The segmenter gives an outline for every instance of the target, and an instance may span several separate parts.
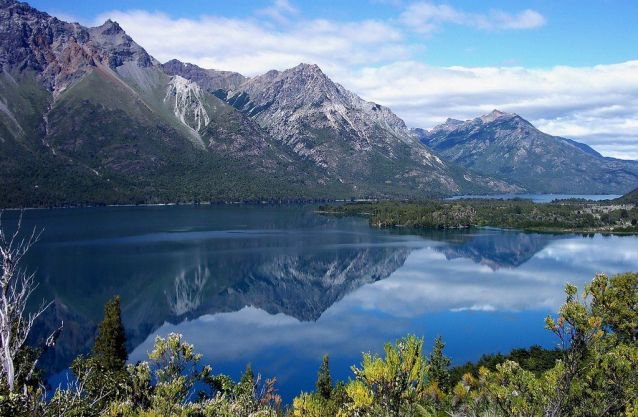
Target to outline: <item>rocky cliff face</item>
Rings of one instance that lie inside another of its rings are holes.
[[[240,85],[248,79],[239,73],[227,71],[222,71],[210,69],[205,69],[189,63],[183,63],[179,60],[173,59],[162,65],[163,70],[170,75],[180,75],[195,82],[203,88],[213,94],[218,93],[225,95],[225,91],[236,89]]]
[[[428,149],[420,145],[414,134],[406,127],[405,123],[388,108],[362,99],[331,80],[315,65],[301,64],[296,67],[283,71],[271,71],[263,75],[247,80],[234,89],[227,90],[224,97],[227,102],[255,121],[272,136],[285,144],[296,153],[352,189],[353,194],[392,195],[419,195],[455,193],[465,189],[514,190],[508,184],[465,172],[463,176],[458,168],[441,160]]]
[[[416,130],[424,144],[430,147],[447,159],[480,173],[517,184],[531,192],[588,194],[597,193],[623,193],[634,187],[638,182],[638,163],[605,158],[586,145],[567,139],[546,134],[538,130],[530,123],[518,115],[495,110],[489,114],[466,121],[450,119],[429,131]]]
[[[173,76],[169,82],[166,95],[164,99],[172,108],[176,117],[185,125],[198,132],[209,124],[211,119],[206,108],[204,94],[202,90],[197,83],[188,80],[180,76]]]
[[[146,67],[159,64],[128,36],[117,23],[108,20],[101,26],[93,28],[86,28],[76,23],[67,23],[32,8],[26,4],[10,0],[1,0],[0,5],[0,31],[3,35],[0,39],[0,68],[5,72],[30,70],[35,72],[44,86],[56,96],[94,68],[105,67],[114,70],[122,66],[131,65]]]

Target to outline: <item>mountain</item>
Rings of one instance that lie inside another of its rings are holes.
[[[618,198],[612,201],[615,203],[624,204],[631,204],[638,205],[638,188],[636,188]]]
[[[64,22],[16,1],[0,0],[0,187],[3,191],[0,206],[31,206],[82,202],[107,203],[190,201],[229,198],[281,197],[307,195],[319,196],[339,193],[341,187],[309,164],[266,133],[254,122],[194,82],[165,72],[162,66],[128,36],[118,24],[109,20],[99,27],[89,28]]]
[[[503,268],[516,268],[522,265],[552,242],[564,237],[560,235],[514,232],[502,230],[491,230],[490,232],[470,237],[468,241],[437,246],[436,250],[442,252],[448,260],[461,258],[470,259],[475,262],[487,266],[494,271]]]
[[[0,0],[0,188],[3,192],[0,206],[41,206],[74,203],[127,203],[299,197],[419,197],[466,192],[508,191],[514,189],[503,181],[483,177],[441,160],[422,144],[389,109],[363,100],[332,81],[313,65],[304,65],[282,72],[275,71],[250,79],[233,72],[210,70],[172,60],[162,65],[143,49],[114,21],[92,28],[62,21],[16,0]]]
[[[240,74],[204,69],[174,60],[164,65],[170,72],[197,82],[254,121],[271,136],[331,178],[335,178],[355,195],[423,197],[428,195],[457,193],[462,190],[512,191],[517,189],[506,183],[477,175],[442,160],[421,144],[405,123],[388,108],[362,99],[327,77],[317,65],[302,64],[284,71],[272,70],[261,76],[241,79]]]
[[[170,75],[179,75],[195,82],[203,88],[214,94],[225,95],[225,91],[236,88],[248,79],[244,76],[236,72],[213,70],[215,69],[205,69],[189,63],[183,63],[177,59],[173,59],[163,64],[162,67],[165,72]]]
[[[638,162],[605,158],[587,145],[563,138],[543,133],[526,120],[516,114],[495,110],[490,113],[474,119],[465,121],[450,119],[428,131],[420,129],[415,130],[422,142],[447,159],[484,175],[492,176],[521,186],[529,192],[578,194],[596,194],[623,193],[635,188],[638,183]]]

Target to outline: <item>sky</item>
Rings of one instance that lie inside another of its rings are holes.
[[[329,77],[366,99],[388,106],[412,127],[430,128],[450,117],[463,120],[470,119],[495,109],[519,114],[545,132],[582,141],[605,155],[625,159],[638,159],[638,0],[550,0],[484,1],[334,0],[212,0],[141,0],[137,1],[29,0],[32,6],[68,21],[77,21],[88,26],[99,25],[109,18],[118,22],[131,37],[161,62],[175,58],[209,68],[236,71],[248,76],[258,75],[272,69],[284,70],[302,62],[318,64]]]

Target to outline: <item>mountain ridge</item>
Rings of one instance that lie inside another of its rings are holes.
[[[494,110],[490,113],[465,121],[451,119],[429,130],[414,129],[422,142],[441,154],[445,158],[484,175],[492,176],[521,186],[531,192],[576,194],[609,193],[622,193],[634,188],[638,181],[638,162],[621,160],[605,157],[587,145],[570,139],[550,135],[540,131],[528,121],[516,114]]]
[[[309,198],[392,198],[419,199],[457,194],[535,191],[535,184],[454,157],[428,138],[457,131],[468,123],[487,125],[515,119],[518,131],[536,129],[519,116],[496,111],[470,121],[450,120],[429,132],[410,128],[389,108],[363,99],[329,78],[316,64],[303,63],[283,71],[273,70],[251,78],[235,72],[206,69],[174,59],[161,64],[136,42],[112,19],[91,29],[76,23],[67,23],[15,0],[0,0],[0,187],[6,191],[0,207],[74,204],[187,202],[254,199]],[[634,179],[633,164],[607,158],[606,164],[625,171],[618,186]],[[564,144],[597,160],[601,155],[582,144],[560,137]]]
[[[4,0],[0,9],[0,63],[2,67],[0,74],[0,185],[4,191],[1,206],[33,206],[75,203],[98,203],[163,202],[255,198],[268,189],[270,198],[302,195],[300,191],[320,184],[325,188],[314,193],[318,197],[329,194],[331,182],[263,132],[254,124],[213,95],[201,94],[197,87],[177,80],[164,72],[160,64],[130,38],[117,23],[109,20],[94,29],[63,22],[23,3]]]
[[[317,65],[303,64],[285,71],[272,71],[251,79],[234,72],[209,70],[174,60],[161,64],[112,20],[91,28],[62,21],[19,1],[1,0],[0,13],[0,186],[4,191],[1,207],[77,204],[182,202],[283,198],[348,198],[352,197],[419,198],[463,192],[485,192],[517,189],[504,182],[477,175],[440,159],[418,141],[401,119],[385,107],[364,101],[328,78]]]
[[[416,137],[399,117],[386,107],[362,99],[325,75],[317,65],[304,63],[282,71],[273,70],[251,78],[246,77],[236,87],[224,90],[218,82],[220,71],[207,70],[172,59],[170,66],[179,75],[193,79],[210,74],[210,79],[202,81],[210,91],[253,120],[272,136],[331,176],[336,176],[341,183],[368,194],[380,189],[394,189],[394,194],[402,190],[405,197],[410,195],[410,188],[427,191],[436,187],[448,193],[458,192],[464,187],[510,190],[519,190],[507,184],[466,172],[442,160],[425,147],[420,146]],[[360,175],[370,179],[367,190],[355,181]],[[374,178],[375,170],[390,172],[392,177]]]

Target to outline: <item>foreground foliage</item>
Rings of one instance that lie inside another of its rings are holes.
[[[385,347],[384,357],[364,353],[361,367],[353,367],[354,377],[345,387],[346,396],[328,403],[316,393],[303,393],[293,403],[293,414],[298,417],[331,415],[348,416],[507,416],[527,417],[548,416],[638,416],[638,274],[629,273],[611,277],[601,274],[596,276],[579,297],[575,286],[566,286],[566,300],[556,316],[546,318],[546,328],[557,335],[561,351],[530,350],[528,356],[520,349],[509,356],[542,358],[540,362],[529,361],[528,366],[535,370],[524,369],[519,363],[506,358],[489,369],[482,366],[475,372],[466,372],[454,386],[447,386],[450,376],[446,371],[449,364],[444,357],[442,342],[438,340],[429,358],[422,352],[423,340],[409,336]],[[553,366],[546,367],[556,355]]]

